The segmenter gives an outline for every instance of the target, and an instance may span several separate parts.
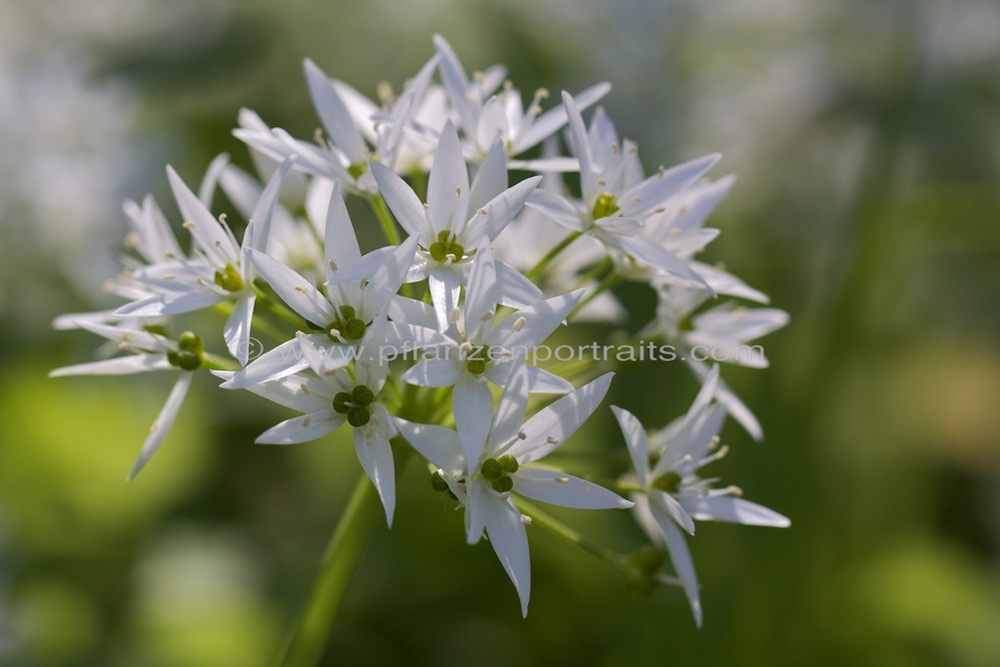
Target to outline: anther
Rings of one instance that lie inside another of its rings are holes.
[[[519,332],[523,329],[526,323],[526,320],[524,316],[520,316],[515,322],[513,326],[515,332]]]
[[[549,436],[545,439],[548,444],[552,444],[554,445],[559,443],[559,439],[553,436]]]
[[[197,226],[195,222],[189,220],[182,223],[182,227],[183,227],[190,230],[196,228]]]

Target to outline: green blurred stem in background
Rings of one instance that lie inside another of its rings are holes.
[[[312,667],[318,663],[345,590],[363,551],[374,523],[378,518],[378,504],[374,488],[368,477],[363,474],[357,483],[346,508],[331,538],[322,561],[319,574],[313,586],[307,603],[277,665],[281,667]]]

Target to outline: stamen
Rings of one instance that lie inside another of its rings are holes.
[[[183,227],[190,230],[195,229],[198,225],[194,222],[189,220],[182,223],[182,227]]]

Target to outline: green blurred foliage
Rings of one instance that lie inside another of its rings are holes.
[[[792,324],[764,341],[773,366],[765,372],[726,367],[724,375],[757,414],[768,437],[759,447],[731,424],[723,433],[734,451],[712,471],[793,520],[787,532],[704,524],[690,543],[702,584],[706,626],[696,631],[682,593],[666,588],[645,599],[633,596],[614,571],[538,529],[530,529],[534,583],[529,618],[519,618],[515,594],[488,545],[465,546],[460,519],[415,463],[401,473],[395,528],[377,525],[333,631],[324,664],[577,664],[983,666],[998,664],[1000,615],[1000,225],[1000,93],[996,11],[989,2],[767,2],[750,9],[736,2],[453,3],[225,2],[33,2],[10,10],[3,76],[46,55],[86,54],[85,91],[112,84],[130,90],[136,113],[126,117],[131,165],[115,194],[139,199],[148,188],[167,202],[163,162],[194,178],[220,150],[248,166],[245,150],[229,133],[241,105],[303,137],[316,125],[299,69],[303,56],[369,94],[383,78],[398,87],[431,53],[432,32],[446,34],[470,70],[504,61],[518,87],[579,88],[605,78],[616,86],[604,104],[623,132],[638,142],[648,167],[719,149],[741,181],[713,220],[724,232],[708,252],[792,314]],[[58,313],[108,305],[86,291],[31,229],[50,225],[70,235],[70,220],[33,217],[32,198],[48,198],[17,185],[4,192],[0,314],[0,662],[17,666],[268,665],[307,592],[324,544],[360,470],[344,433],[295,448],[253,447],[253,437],[285,414],[253,396],[221,396],[206,380],[197,384],[163,450],[135,482],[123,479],[171,381],[163,377],[47,380],[48,369],[88,358],[84,335],[48,332],[45,321]],[[639,367],[621,373],[609,397],[657,427],[686,408],[697,387],[682,369]],[[624,470],[623,444],[609,415],[603,414],[563,452],[579,465],[611,453]],[[621,516],[556,513],[571,525],[624,551],[642,544],[639,531]],[[620,292],[642,327],[651,304],[650,294],[625,287]]]

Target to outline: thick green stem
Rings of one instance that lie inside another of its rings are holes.
[[[314,667],[319,661],[335,616],[348,583],[360,558],[371,530],[378,518],[378,505],[373,486],[366,476],[361,476],[324,554],[319,574],[311,590],[310,597],[277,665],[281,667]]]
[[[577,239],[581,236],[581,232],[576,231],[571,233],[555,246],[524,275],[532,281],[539,276],[545,269],[557,256]]]

